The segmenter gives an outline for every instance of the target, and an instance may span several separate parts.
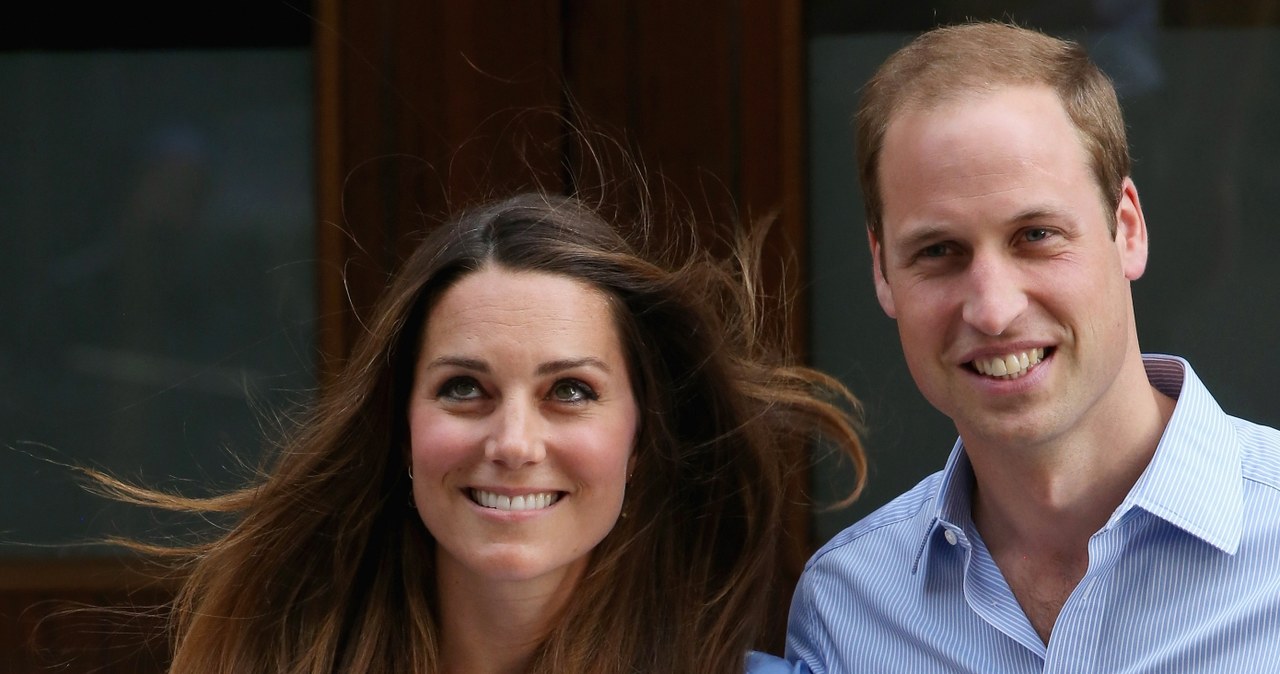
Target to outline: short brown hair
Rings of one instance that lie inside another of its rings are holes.
[[[1104,201],[1109,207],[1118,203],[1124,179],[1129,176],[1131,162],[1122,114],[1112,82],[1091,60],[1079,44],[1006,23],[985,22],[936,28],[919,36],[888,58],[864,87],[856,117],[857,162],[868,227],[876,240],[883,240],[883,206],[877,167],[885,133],[893,117],[903,111],[927,109],[965,94],[990,91],[1009,85],[1044,84],[1056,91],[1085,148]],[[1114,209],[1108,210],[1114,237]]]

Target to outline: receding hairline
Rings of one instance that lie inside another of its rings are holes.
[[[880,180],[884,137],[889,127],[899,118],[914,111],[932,111],[964,98],[985,95],[1018,86],[1042,86],[1052,91],[1076,130],[1075,136],[1087,154],[1104,203],[1114,205],[1131,170],[1123,115],[1112,83],[1077,41],[1052,36],[1037,30],[1001,22],[972,22],[937,28],[913,38],[884,61],[864,87],[858,105],[855,127],[859,185],[863,188],[867,227],[873,236],[881,235],[883,208]]]
[[[984,82],[981,86],[969,88],[951,88],[932,96],[906,97],[885,116],[886,122],[880,135],[876,167],[878,172],[882,166],[885,142],[889,135],[889,130],[906,118],[913,115],[930,115],[956,109],[972,103],[980,102],[1009,92],[1021,90],[1034,91],[1051,96],[1064,120],[1071,129],[1083,153],[1087,165],[1089,159],[1086,135],[1075,122],[1061,93],[1051,84],[1035,78],[1027,78],[1017,81]]]

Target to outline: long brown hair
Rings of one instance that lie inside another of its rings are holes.
[[[755,273],[762,236],[745,237],[727,262],[697,251],[673,267],[650,260],[594,211],[572,198],[530,192],[469,210],[429,234],[397,273],[347,363],[255,485],[204,500],[164,495],[105,479],[118,496],[157,507],[234,515],[234,523],[223,535],[192,547],[140,547],[173,563],[185,580],[173,606],[176,673],[440,672],[433,541],[410,502],[406,410],[423,327],[435,301],[454,281],[484,265],[561,274],[585,282],[609,295],[641,414],[635,468],[627,493],[626,514],[593,552],[587,573],[533,658],[531,672],[741,672],[746,651],[759,644],[775,597],[785,484],[803,445],[819,432],[847,451],[859,473],[859,489],[866,465],[856,431],[857,401],[841,384],[821,373],[789,363],[785,349],[765,335]]]

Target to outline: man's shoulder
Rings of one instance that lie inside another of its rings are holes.
[[[878,565],[890,562],[895,557],[894,551],[914,555],[934,518],[934,506],[942,473],[936,472],[923,480],[910,490],[900,495],[834,536],[813,555],[806,566],[806,572],[821,566],[846,567],[852,565],[874,564]]]
[[[841,663],[861,652],[860,639],[869,638],[884,645],[885,639],[870,636],[895,623],[904,607],[904,593],[911,594],[924,576],[914,572],[924,544],[934,524],[937,512],[935,501],[943,473],[936,473],[836,535],[816,552],[805,567],[794,594],[788,629],[788,657],[793,660],[825,663],[825,671],[847,671]]]

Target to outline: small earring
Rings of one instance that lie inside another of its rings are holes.
[[[407,470],[408,470],[408,476],[411,482],[414,479],[413,476],[412,466],[410,465]]]

